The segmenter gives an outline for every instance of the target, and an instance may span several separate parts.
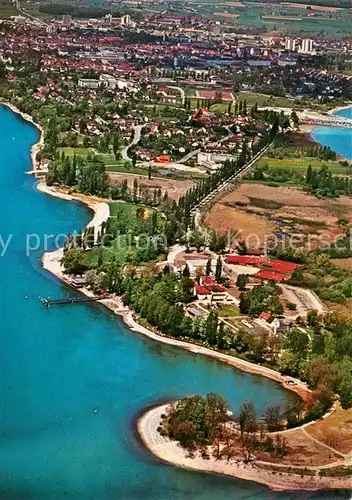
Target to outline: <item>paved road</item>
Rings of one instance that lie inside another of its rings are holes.
[[[308,310],[315,309],[321,314],[325,313],[325,308],[323,302],[310,290],[304,288],[296,287],[290,285],[282,284],[280,286],[284,292],[289,301],[295,303],[297,307],[298,315],[305,316]]]
[[[28,13],[24,10],[23,9],[19,0],[16,0],[15,2],[15,6],[20,13],[26,17],[39,24],[43,26],[48,26],[48,24],[41,20],[42,19],[37,18],[32,15]]]
[[[131,159],[128,155],[128,150],[134,145],[138,144],[141,135],[141,131],[144,126],[145,125],[137,125],[133,127],[134,131],[134,135],[133,139],[121,152],[121,156],[124,160],[129,161],[131,161]]]
[[[180,159],[178,163],[185,163],[190,159],[197,154],[201,152],[201,150],[200,148],[196,148],[198,149],[192,151],[188,153],[183,157]]]
[[[174,263],[176,255],[186,250],[186,246],[177,244],[171,247],[167,257],[167,262],[172,265],[174,265]]]

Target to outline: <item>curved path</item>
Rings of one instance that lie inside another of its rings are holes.
[[[145,125],[137,125],[133,127],[134,132],[134,136],[132,141],[121,151],[121,156],[125,161],[129,161],[133,160],[128,156],[128,150],[134,145],[138,144],[141,135],[141,131],[144,126]]]
[[[344,465],[339,461],[323,466],[300,467],[286,464],[276,464],[258,460],[257,463],[268,467],[278,467],[281,471],[275,474],[270,470],[258,467],[254,462],[247,464],[238,458],[230,461],[216,459],[209,452],[209,459],[203,459],[198,453],[194,458],[189,457],[187,453],[178,443],[160,435],[157,429],[161,420],[161,415],[166,412],[167,404],[148,410],[138,421],[138,431],[145,446],[157,457],[176,466],[200,471],[216,473],[242,479],[249,480],[264,484],[277,491],[292,490],[313,491],[324,489],[349,489],[351,483],[350,477],[327,477],[319,475],[319,470]],[[303,472],[292,473],[290,467]],[[304,474],[308,469],[312,475]]]
[[[176,90],[181,94],[181,99],[183,105],[185,103],[185,99],[186,97],[185,92],[181,87],[177,86],[175,86],[167,85],[167,87],[171,89]]]

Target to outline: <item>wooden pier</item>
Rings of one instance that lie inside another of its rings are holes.
[[[46,307],[48,308],[52,306],[53,305],[60,305],[79,304],[89,302],[94,302],[109,298],[109,295],[101,295],[103,296],[83,297],[70,297],[57,299],[53,299],[47,298],[49,299],[42,298],[40,299],[42,304]]]

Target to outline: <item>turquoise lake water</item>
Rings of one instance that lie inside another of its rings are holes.
[[[337,152],[338,154],[347,159],[352,160],[352,129],[333,127],[315,127],[311,134],[314,140],[315,140],[324,146],[328,146]],[[336,116],[352,119],[352,108],[346,108],[335,113]]]
[[[258,484],[179,469],[157,461],[141,445],[136,436],[135,418],[142,409],[158,401],[196,393],[219,392],[228,397],[232,409],[236,410],[242,402],[252,399],[260,410],[269,402],[284,403],[285,394],[281,387],[265,379],[246,374],[214,361],[159,344],[131,332],[116,318],[100,306],[90,305],[44,308],[37,297],[58,297],[67,292],[63,285],[41,268],[40,261],[43,245],[26,257],[26,235],[39,232],[42,242],[44,234],[60,234],[83,228],[91,216],[81,205],[53,198],[36,191],[34,178],[24,173],[30,168],[29,147],[39,139],[37,131],[6,108],[0,107],[0,234],[4,240],[13,235],[8,251],[0,259],[1,311],[0,444],[0,500],[128,500],[205,499],[265,500],[348,499],[348,493],[274,493]],[[94,415],[93,408],[100,408]]]

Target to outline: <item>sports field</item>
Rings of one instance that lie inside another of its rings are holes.
[[[219,92],[207,90],[196,90],[195,92],[196,98],[201,99],[209,99],[213,100],[220,96],[223,101],[232,101],[234,100],[234,96],[232,93],[224,91]]]

